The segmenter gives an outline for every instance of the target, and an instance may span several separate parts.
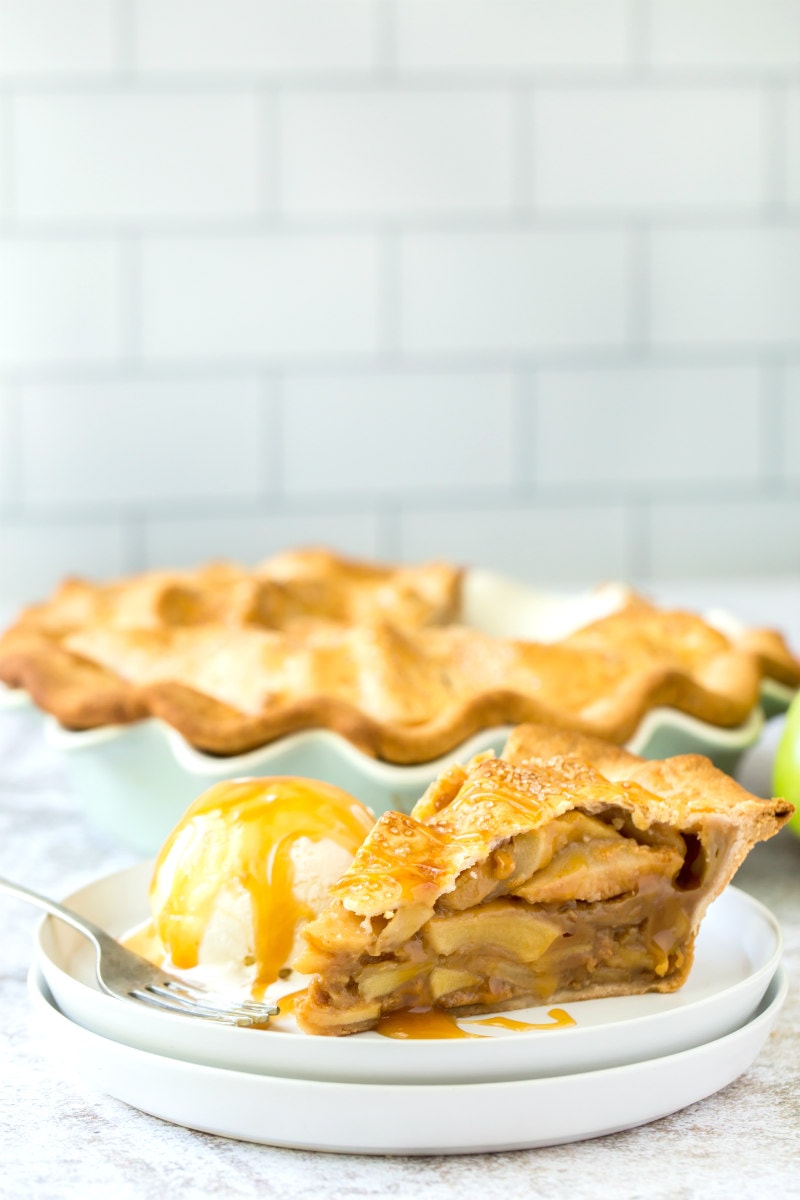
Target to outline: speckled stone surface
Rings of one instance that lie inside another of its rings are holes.
[[[775,1030],[753,1068],[719,1094],[648,1126],[586,1142],[524,1152],[429,1158],[375,1158],[298,1152],[220,1139],[166,1124],[86,1088],[41,1045],[25,988],[36,910],[0,896],[0,1010],[2,1014],[0,1080],[0,1193],[5,1199],[74,1197],[79,1200],[218,1196],[242,1198],[411,1197],[433,1200],[458,1194],[501,1200],[525,1196],[689,1200],[800,1196],[800,841],[786,831],[755,850],[739,873],[736,883],[765,902],[782,922],[790,994]],[[67,894],[92,879],[130,864],[135,856],[87,825],[34,721],[8,712],[0,715],[0,873],[55,896]],[[773,726],[742,768],[744,781],[755,790],[765,790],[776,730]]]

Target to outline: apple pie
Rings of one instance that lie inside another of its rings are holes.
[[[800,666],[777,633],[761,629],[729,636],[692,613],[664,611],[628,591],[621,608],[550,643],[496,638],[458,622],[461,572],[444,563],[394,569],[341,559],[324,551],[300,551],[274,557],[251,573],[232,564],[214,564],[191,572],[156,572],[104,587],[68,580],[50,602],[30,608],[0,639],[0,681],[28,690],[34,701],[71,730],[159,717],[195,747],[218,756],[242,753],[299,730],[322,727],[343,735],[366,754],[397,764],[423,763],[439,757],[483,729],[529,721],[547,722],[622,743],[631,737],[647,711],[663,704],[720,727],[741,725],[758,704],[762,677],[800,686]]]
[[[170,720],[169,699],[162,714],[156,696],[149,691],[148,653],[168,653],[162,677],[177,685],[197,686],[198,719],[202,721],[203,702],[216,694],[210,679],[232,667],[234,676],[240,679],[255,636],[266,633],[265,641],[289,647],[302,642],[304,634],[321,627],[344,630],[382,620],[398,630],[453,622],[459,612],[462,570],[446,562],[394,567],[344,558],[322,548],[279,553],[251,570],[227,561],[185,570],[155,570],[102,585],[78,578],[67,578],[48,601],[29,607],[0,638],[0,681],[12,688],[24,688],[39,707],[55,716],[67,728],[84,729],[136,721],[155,714]],[[205,748],[231,754],[254,743],[222,733]],[[192,742],[191,728],[183,728],[183,714],[191,727],[196,700],[187,691],[178,707],[176,726]],[[247,713],[248,696],[233,689],[233,712]]]
[[[699,755],[647,762],[603,741],[540,726],[518,728],[499,759],[487,754],[448,770],[427,790],[410,815],[388,812],[373,827],[348,870],[332,888],[330,905],[304,929],[305,948],[294,966],[314,978],[295,1012],[301,1028],[308,1033],[339,1035],[372,1028],[383,1015],[411,1007],[434,1007],[465,1015],[559,1001],[677,990],[688,977],[698,927],[710,901],[719,894],[754,844],[773,835],[793,812],[790,803],[753,797]]]

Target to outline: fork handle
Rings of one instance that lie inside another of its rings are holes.
[[[99,941],[104,936],[104,931],[87,918],[83,917],[55,901],[22,885],[0,877],[0,891],[26,901],[40,908],[71,925],[75,929],[87,937],[97,946]]]

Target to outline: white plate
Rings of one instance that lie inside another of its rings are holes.
[[[154,854],[195,797],[216,782],[249,775],[298,774],[326,780],[348,790],[379,814],[389,809],[409,809],[446,766],[489,748],[500,751],[512,727],[485,729],[440,758],[424,764],[401,766],[369,758],[344,738],[327,730],[310,730],[284,737],[246,754],[218,758],[195,750],[181,735],[158,719],[80,732],[66,730],[50,717],[45,722],[47,740],[61,755],[75,793],[81,800],[91,821],[144,854]],[[489,571],[469,570],[464,583],[464,623],[493,636],[552,641],[617,609],[630,593],[624,584],[608,584],[583,593],[560,594],[537,589]],[[743,752],[758,741],[765,716],[786,709],[794,690],[765,679],[760,703],[741,726],[729,729],[711,725],[669,708],[655,708],[646,714],[626,747],[648,759],[693,752],[706,754],[721,768],[731,773]],[[727,613],[708,612],[705,619],[734,637],[745,628]],[[33,707],[26,694],[0,687],[0,707]]]
[[[300,1149],[372,1154],[447,1154],[526,1149],[596,1137],[650,1122],[713,1094],[737,1078],[756,1058],[776,1021],[788,989],[783,970],[777,971],[756,1016],[734,1032],[693,1049],[627,1066],[544,1079],[442,1086],[319,1082],[281,1078],[198,1065],[142,1051],[85,1030],[61,1015],[34,967],[30,976],[30,992],[41,1033],[52,1043],[54,1057],[74,1069],[82,1081],[149,1114],[186,1127],[238,1139]]]
[[[713,1040],[739,1027],[754,1014],[778,965],[781,951],[780,927],[768,910],[744,892],[729,887],[709,910],[698,937],[695,962],[688,981],[679,992],[559,1004],[577,1021],[575,1026],[540,1031],[512,1032],[461,1021],[463,1028],[488,1036],[480,1040],[396,1041],[371,1032],[343,1038],[313,1037],[298,1032],[291,1018],[283,1018],[267,1031],[216,1026],[108,997],[95,986],[93,953],[88,942],[63,923],[48,917],[39,926],[35,960],[62,1011],[75,1022],[102,1035],[141,1049],[211,1066],[305,1079],[397,1083],[447,1083],[542,1077],[613,1066],[677,1052]],[[66,902],[117,935],[146,919],[150,864],[144,863],[89,885]],[[545,1024],[550,1006],[513,1012],[514,1018]],[[280,987],[284,992],[302,986],[302,981]]]

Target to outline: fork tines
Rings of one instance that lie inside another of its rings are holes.
[[[162,1010],[183,1015],[196,1017],[227,1025],[250,1027],[267,1024],[270,1017],[278,1014],[278,1006],[247,1001],[217,1004],[205,993],[179,982],[165,981],[163,985],[149,984],[143,989],[131,990],[129,994],[136,999]]]

